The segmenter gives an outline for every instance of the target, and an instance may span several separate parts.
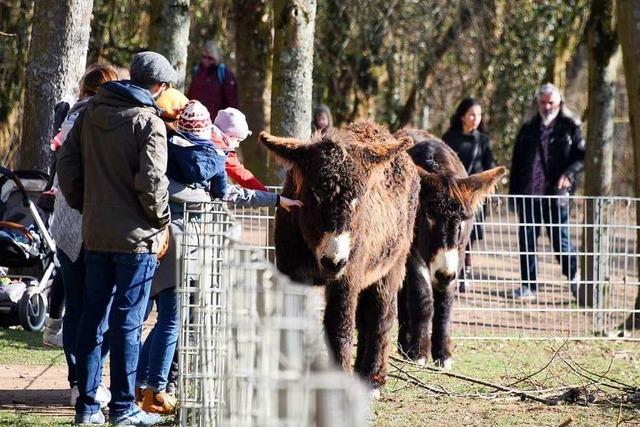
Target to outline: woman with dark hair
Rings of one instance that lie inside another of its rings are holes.
[[[442,138],[458,155],[466,170],[469,175],[493,168],[495,164],[491,143],[482,120],[482,109],[479,103],[472,98],[465,98],[458,106],[454,114],[451,118],[449,128],[445,133]],[[471,258],[469,252],[471,246],[474,241],[483,239],[483,229],[478,223],[484,222],[484,212],[481,208],[476,214],[476,221],[472,231],[471,238],[464,261],[464,270],[462,274],[459,288],[460,292],[465,292],[466,278],[470,276],[471,270]]]
[[[84,300],[85,276],[84,251],[82,245],[82,214],[70,207],[62,193],[57,192],[50,229],[57,246],[56,254],[61,268],[58,277],[62,279],[64,310],[64,315],[62,319],[51,317],[51,312],[43,338],[45,344],[51,342],[54,329],[61,330],[63,346],[68,368],[68,379],[71,389],[71,406],[74,406],[79,393],[77,381],[76,347],[80,318],[85,306]],[[118,78],[115,68],[105,64],[92,64],[87,69],[80,83],[79,100],[70,109],[58,133],[51,143],[51,149],[57,152],[64,143],[76,120],[85,109],[93,95],[95,95],[101,85]],[[95,401],[105,408],[111,398],[110,392],[101,382],[95,393]],[[109,348],[106,336],[100,347],[103,364]],[[52,186],[57,190],[59,186],[57,175]],[[62,315],[61,308],[54,311]]]

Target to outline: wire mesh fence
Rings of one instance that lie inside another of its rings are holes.
[[[354,426],[367,424],[368,415],[367,390],[357,379],[338,370],[329,363],[319,320],[322,304],[318,294],[310,288],[293,284],[265,261],[268,252],[267,221],[256,211],[244,218],[232,218],[221,203],[213,203],[195,211],[185,211],[182,251],[182,278],[178,288],[181,328],[178,346],[180,370],[180,425],[199,426]],[[256,243],[236,240],[241,236]],[[264,237],[264,241],[255,241],[259,235]]]
[[[604,198],[547,196],[537,199],[527,196],[494,195],[486,204],[475,227],[482,230],[483,238],[474,242],[467,250],[471,265],[460,273],[465,285],[465,292],[457,292],[452,327],[453,336],[459,339],[536,339],[548,337],[575,339],[636,339],[640,316],[638,268],[636,207],[640,199],[608,197]],[[242,241],[264,252],[268,260],[274,260],[273,233],[273,208],[250,209],[230,206],[231,211],[243,226]],[[530,273],[535,262],[535,274]]]

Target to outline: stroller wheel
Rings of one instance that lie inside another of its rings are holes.
[[[46,304],[46,299],[39,289],[33,288],[27,288],[18,304],[18,314],[20,323],[26,331],[40,331],[43,329],[45,322],[47,309]]]

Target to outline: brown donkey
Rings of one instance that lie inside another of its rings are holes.
[[[452,305],[461,261],[472,230],[474,214],[486,196],[490,194],[499,180],[507,171],[503,166],[469,176],[456,153],[443,142],[424,131],[404,130],[397,133],[397,137],[411,137],[416,144],[408,151],[418,168],[421,180],[418,210],[415,223],[415,233],[410,255],[407,259],[407,272],[398,302],[399,332],[398,346],[400,353],[422,364],[426,362],[431,354],[436,363],[447,368],[451,367],[451,353],[450,330]]]
[[[405,150],[413,144],[410,138],[395,139],[387,130],[372,122],[359,122],[342,129],[332,129],[323,135],[315,134],[309,142],[272,136],[264,132],[260,134],[260,141],[290,166],[282,194],[303,201],[304,207],[288,212],[279,208],[276,214],[275,237],[277,268],[297,282],[325,285],[326,299],[324,326],[330,348],[337,362],[346,371],[351,371],[351,356],[355,326],[359,332],[355,369],[374,389],[384,384],[390,345],[390,331],[395,320],[397,294],[405,274],[405,262],[412,240],[419,187],[419,178],[415,167]]]

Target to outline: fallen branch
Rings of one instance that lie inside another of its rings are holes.
[[[545,399],[520,390],[494,383],[464,375],[446,371],[436,368],[425,366],[421,366],[412,362],[403,360],[391,355],[391,359],[397,362],[414,366],[432,372],[458,379],[499,390],[518,396],[523,400],[528,399],[549,405],[557,405],[558,401],[555,400]]]

